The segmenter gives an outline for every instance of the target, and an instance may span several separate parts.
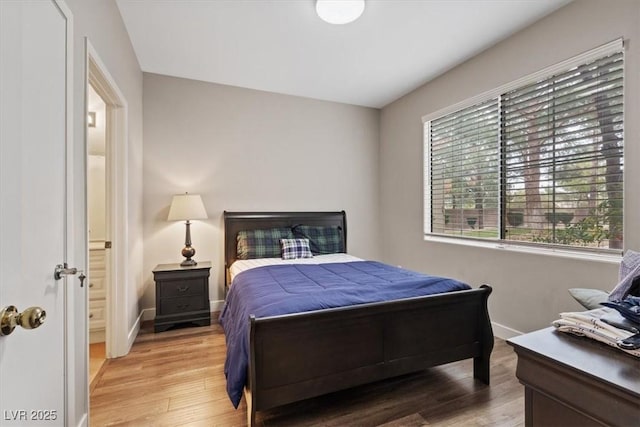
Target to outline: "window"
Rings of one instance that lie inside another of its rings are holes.
[[[622,41],[618,40],[595,50],[450,109],[425,118],[425,233],[473,239],[483,239],[549,246],[577,247],[620,252],[623,246],[623,62]]]

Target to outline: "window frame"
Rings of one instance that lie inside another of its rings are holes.
[[[436,232],[432,230],[431,194],[432,190],[430,173],[431,157],[431,122],[442,117],[470,107],[497,99],[499,112],[503,111],[501,103],[503,94],[541,80],[547,79],[556,74],[564,72],[574,67],[617,53],[621,53],[624,61],[624,42],[621,37],[610,42],[521,78],[439,110],[422,117],[423,129],[423,231],[424,239],[428,240],[461,244],[465,245],[498,248],[505,248],[543,253],[557,253],[582,258],[590,254],[598,256],[613,257],[617,260],[624,250],[626,240],[623,238],[623,249],[584,247],[503,239],[499,237],[495,239],[453,235]],[[498,191],[498,202],[499,206],[498,225],[500,231],[503,227],[504,215],[502,211],[504,204],[504,191],[501,187]],[[503,160],[505,148],[498,135],[499,151],[502,177]],[[623,174],[623,196],[626,192],[626,178]],[[623,234],[626,227],[627,215],[623,215]],[[626,97],[623,97],[622,110],[624,116],[626,110],[625,105]],[[623,141],[626,141],[626,127],[623,131]],[[624,94],[625,85],[623,80],[622,86]],[[626,71],[623,75],[626,80]]]

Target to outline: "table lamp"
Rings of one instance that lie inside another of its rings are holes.
[[[185,246],[181,252],[185,259],[180,265],[183,266],[193,266],[198,265],[196,261],[192,259],[196,251],[191,245],[190,224],[190,220],[201,219],[207,219],[208,217],[202,200],[200,195],[185,193],[186,194],[174,195],[171,204],[167,221],[186,220],[186,227]]]

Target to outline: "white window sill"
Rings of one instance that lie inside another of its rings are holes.
[[[622,254],[610,254],[590,252],[558,248],[547,248],[519,245],[514,243],[496,242],[457,238],[438,235],[430,235],[428,234],[423,237],[425,241],[449,244],[455,244],[459,245],[505,251],[566,258],[601,262],[619,265],[622,259]]]

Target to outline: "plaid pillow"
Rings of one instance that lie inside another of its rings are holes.
[[[293,228],[293,233],[296,238],[304,238],[309,239],[311,251],[315,255],[321,254],[344,253],[344,247],[342,235],[342,228],[338,226],[314,226],[298,225]]]
[[[291,259],[304,258],[312,258],[313,256],[309,246],[309,239],[297,239],[282,239],[280,240],[282,248],[282,259],[287,260]]]
[[[270,229],[262,229],[239,231],[237,235],[237,259],[276,258],[280,258],[282,253],[280,241],[282,239],[295,238],[289,228],[272,228]]]

